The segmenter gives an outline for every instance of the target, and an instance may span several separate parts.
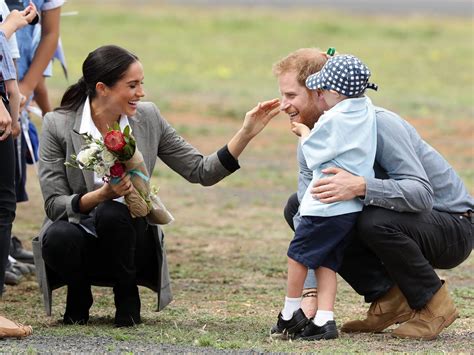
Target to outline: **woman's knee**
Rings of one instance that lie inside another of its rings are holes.
[[[42,251],[45,262],[50,265],[61,263],[61,260],[69,260],[74,257],[75,254],[79,254],[84,245],[85,242],[81,232],[78,227],[66,221],[56,221],[49,227],[44,236],[42,242]]]
[[[107,201],[98,205],[95,213],[96,225],[99,226],[103,225],[110,226],[117,226],[124,223],[131,223],[131,216],[128,209],[126,205],[115,201]]]

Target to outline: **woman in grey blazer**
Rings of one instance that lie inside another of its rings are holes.
[[[227,145],[210,155],[204,156],[181,137],[176,132],[163,118],[154,104],[139,102],[143,95],[143,68],[137,57],[123,48],[115,46],[103,46],[90,53],[83,64],[83,77],[65,92],[59,108],[44,117],[40,145],[39,174],[45,209],[48,219],[41,235],[42,255],[49,279],[45,284],[51,289],[65,283],[68,287],[65,313],[63,320],[65,324],[87,324],[92,303],[91,284],[103,284],[113,286],[116,310],[114,323],[118,326],[128,326],[140,323],[140,301],[137,284],[145,285],[159,292],[159,309],[163,308],[172,299],[169,290],[167,270],[162,233],[158,226],[149,224],[146,218],[132,218],[126,205],[117,200],[131,192],[132,187],[129,176],[125,175],[118,184],[112,184],[99,180],[93,172],[66,167],[64,164],[72,154],[77,154],[83,143],[81,133],[87,132],[97,137],[103,136],[116,121],[123,127],[128,124],[131,128],[148,171],[153,172],[157,156],[172,169],[189,181],[207,186],[216,183],[239,168],[237,159],[251,139],[257,135],[278,112],[279,100],[271,100],[260,104],[246,114],[242,128],[232,138]],[[163,297],[163,287],[166,287],[167,296]]]

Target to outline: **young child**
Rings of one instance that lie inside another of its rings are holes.
[[[366,65],[352,55],[338,55],[329,59],[321,71],[308,77],[305,85],[311,90],[318,90],[318,95],[322,95],[329,109],[319,119],[312,130],[303,124],[292,122],[292,131],[300,137],[301,148],[308,167],[313,171],[313,179],[302,199],[300,207],[301,221],[295,231],[295,235],[288,248],[288,269],[287,292],[284,307],[278,317],[277,323],[271,330],[272,337],[287,337],[313,340],[337,338],[338,334],[333,314],[337,283],[336,273],[341,264],[345,247],[351,235],[357,217],[363,206],[362,202],[357,199],[332,203],[323,203],[311,196],[311,188],[316,181],[324,177],[322,169],[335,166],[359,176],[369,177],[374,175],[373,168],[376,150],[376,131],[375,110],[369,98],[364,95],[366,88],[377,90],[377,85],[368,82],[370,72]],[[302,291],[308,268],[314,269],[318,282],[318,307],[316,315],[312,321],[308,321],[300,307]]]
[[[4,289],[5,267],[7,263],[12,225],[15,215],[16,203],[14,189],[14,168],[15,164],[14,159],[14,148],[13,141],[11,136],[12,130],[18,123],[18,119],[19,101],[9,102],[9,98],[14,90],[19,91],[16,82],[16,70],[9,49],[9,45],[7,41],[15,31],[31,22],[36,16],[36,8],[31,4],[22,11],[12,11],[4,20],[0,25],[0,143],[0,154],[2,161],[2,168],[0,171],[0,298]],[[7,337],[23,337],[32,334],[32,327],[18,324],[0,316],[0,338]]]

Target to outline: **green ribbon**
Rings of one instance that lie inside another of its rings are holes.
[[[137,169],[132,169],[126,172],[130,175],[134,175],[138,176],[144,180],[146,182],[147,182],[151,179],[150,178]]]
[[[137,169],[132,169],[126,172],[130,175],[135,175],[140,177],[141,178],[146,182],[147,182],[151,179],[150,178]],[[116,184],[119,183],[120,179],[120,177],[113,177],[109,180],[112,184]]]

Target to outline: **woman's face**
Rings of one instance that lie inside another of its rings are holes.
[[[143,87],[144,74],[142,64],[138,61],[134,61],[129,67],[122,78],[111,87],[107,87],[107,107],[115,114],[119,115],[124,114],[130,117],[135,115],[138,103],[145,94]]]

